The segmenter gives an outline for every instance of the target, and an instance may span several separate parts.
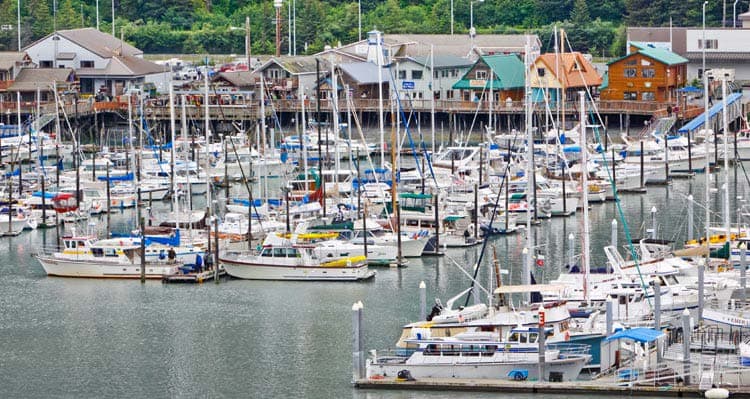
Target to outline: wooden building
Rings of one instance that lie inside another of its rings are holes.
[[[606,84],[602,85],[600,96],[602,100],[619,100],[665,102],[676,102],[678,98],[677,89],[685,86],[687,79],[687,72],[688,60],[677,54],[665,49],[631,43],[630,53],[627,55],[610,62]]]
[[[493,101],[498,104],[509,99],[513,101],[519,101],[523,99],[525,83],[525,69],[523,63],[516,54],[504,54],[500,55],[491,55],[479,57],[472,67],[466,72],[460,80],[453,85],[453,89],[460,90],[462,101],[488,101],[487,94],[491,90],[494,95]]]
[[[549,53],[539,55],[530,67],[530,84],[533,90],[534,101],[542,101],[546,95],[552,104],[557,101],[557,97],[562,97],[560,90],[565,90],[565,100],[577,99],[577,91],[588,91],[593,95],[602,83],[602,79],[593,64],[579,52],[569,52],[567,53]]]

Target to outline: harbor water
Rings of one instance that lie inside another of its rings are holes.
[[[402,325],[419,316],[418,284],[425,281],[429,298],[445,300],[469,286],[469,281],[460,268],[470,272],[481,248],[447,250],[447,256],[410,259],[406,268],[380,268],[375,278],[363,283],[242,281],[229,279],[195,285],[168,285],[157,282],[55,278],[48,277],[32,255],[39,247],[55,244],[55,229],[24,232],[21,236],[0,239],[0,394],[4,397],[165,397],[338,398],[503,397],[497,393],[492,394],[357,390],[351,386],[351,307],[356,300],[364,303],[364,340],[367,349],[385,349],[394,346]],[[688,203],[686,197],[691,191],[697,201],[704,202],[704,176],[700,175],[691,180],[676,180],[669,186],[649,186],[647,194],[622,194],[622,210],[633,238],[643,237],[645,227],[650,227],[650,208],[657,207],[658,237],[680,241],[685,239]],[[545,255],[545,263],[533,270],[538,281],[556,277],[567,260],[568,234],[574,234],[578,252],[582,219],[578,216],[545,220],[533,228],[539,252]],[[490,280],[488,265],[494,251],[512,283],[521,280],[521,252],[525,242],[523,233],[490,239],[478,279],[482,283]],[[591,206],[592,245],[592,266],[604,264],[603,246],[609,244],[611,219],[618,218],[620,245],[627,241],[614,201]],[[749,189],[741,168],[730,172],[732,217]],[[112,214],[115,229],[126,230],[133,221],[133,211]],[[695,234],[702,232],[704,209],[695,205]],[[711,193],[712,209],[721,216],[721,190]],[[711,186],[720,187],[722,179],[718,176]],[[507,394],[515,398],[532,396]]]

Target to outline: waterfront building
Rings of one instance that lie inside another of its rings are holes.
[[[15,93],[20,92],[22,102],[35,102],[37,98],[37,91],[39,91],[40,101],[54,103],[54,90],[56,89],[60,92],[76,92],[78,85],[78,79],[73,69],[69,68],[23,68],[18,74],[12,84],[8,87],[7,91],[12,94],[12,99],[15,100]]]
[[[464,74],[460,80],[453,85],[453,89],[460,90],[462,101],[486,101],[489,91],[493,93],[495,103],[511,101],[521,101],[524,95],[525,79],[525,68],[523,63],[517,55],[511,54],[480,56],[471,68]]]
[[[529,70],[530,78],[530,85],[533,89],[535,101],[541,101],[545,96],[553,103],[557,100],[558,90],[565,89],[565,98],[569,99],[576,98],[577,92],[583,90],[594,94],[602,83],[602,79],[595,67],[581,52],[567,52],[565,53],[548,53],[539,55],[534,61]]]
[[[685,86],[687,81],[687,59],[666,49],[653,47],[639,42],[631,42],[630,53],[608,63],[608,84],[601,89],[601,100],[616,100],[676,102],[678,98],[677,89]]]
[[[41,68],[72,68],[80,80],[80,93],[85,94],[101,94],[111,97],[122,95],[128,87],[137,86],[141,87],[147,83],[153,84],[159,92],[166,92],[171,76],[169,68],[144,59],[142,51],[115,37],[92,28],[60,30],[41,38],[24,49],[32,61]]]

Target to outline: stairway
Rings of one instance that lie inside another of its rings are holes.
[[[33,131],[39,132],[51,122],[55,120],[56,116],[55,114],[44,114],[32,121],[31,127]]]

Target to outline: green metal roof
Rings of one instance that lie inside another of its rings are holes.
[[[641,54],[667,65],[672,65],[688,63],[687,59],[675,53],[665,49],[650,47],[644,47],[638,50],[637,54]],[[631,53],[615,59],[607,63],[607,66],[629,57],[636,53]]]
[[[673,65],[685,63],[689,63],[687,59],[675,53],[668,50],[664,49],[650,47],[646,47],[639,50],[639,53],[654,59],[665,64],[669,65]]]
[[[492,70],[494,79],[486,81],[484,89],[492,88],[497,90],[520,88],[525,87],[525,69],[523,63],[516,55],[510,54],[496,55],[483,56],[476,62],[483,61]],[[471,81],[478,82],[470,76],[471,69],[457,83],[453,85],[453,89],[482,89],[482,86],[471,86]]]

